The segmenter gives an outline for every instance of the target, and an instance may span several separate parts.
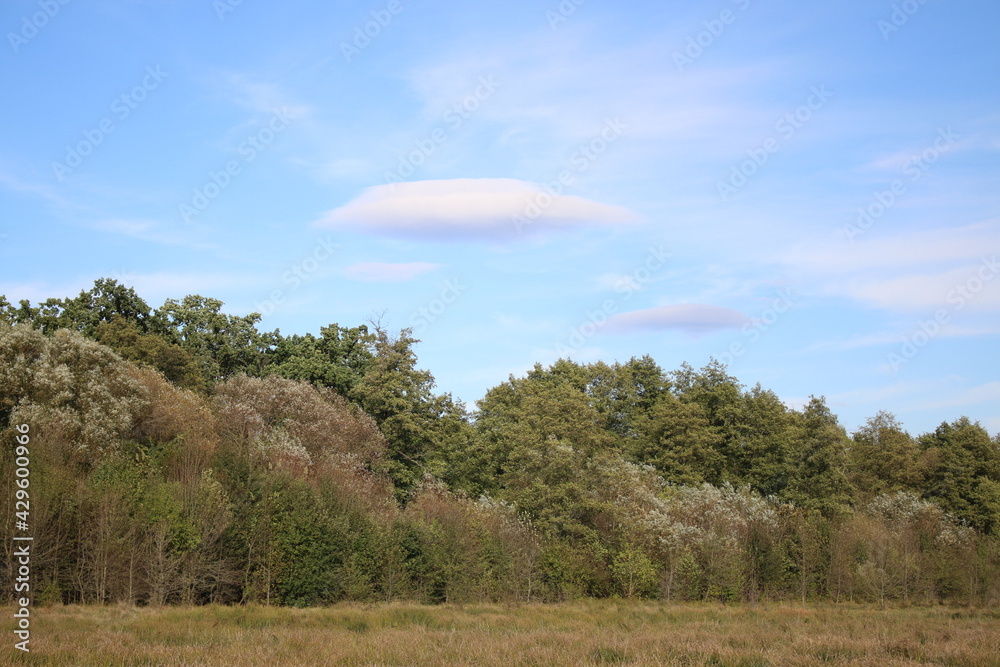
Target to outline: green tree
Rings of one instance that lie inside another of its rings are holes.
[[[349,328],[334,324],[322,328],[319,337],[308,334],[277,338],[274,348],[268,356],[268,372],[291,379],[301,380],[333,389],[342,395],[349,396],[365,374],[375,354],[374,345],[376,338],[365,325]]]
[[[87,291],[82,291],[76,298],[63,300],[59,323],[59,327],[77,330],[89,337],[93,337],[99,325],[103,323],[109,323],[117,318],[133,324],[141,333],[162,332],[163,324],[145,301],[131,288],[125,286],[110,278],[102,278],[95,281],[93,288]]]
[[[624,443],[638,436],[637,425],[643,422],[659,398],[669,390],[670,383],[663,370],[647,355],[641,358],[632,358],[626,363],[609,365],[599,361],[582,369],[586,374],[587,381],[584,389],[592,404],[604,420],[604,426],[619,442]]]
[[[818,510],[828,517],[848,510],[856,494],[849,478],[849,439],[844,430],[826,404],[825,398],[812,396],[801,414],[792,445],[793,459],[796,463],[791,481],[782,496],[807,510]]]
[[[719,437],[714,446],[719,455],[717,470],[713,470],[706,479],[713,483],[728,481],[732,483],[741,483],[744,471],[741,466],[742,438],[746,430],[742,387],[735,377],[730,376],[725,365],[713,358],[698,372],[686,364],[672,374],[678,398],[684,403],[697,404],[712,431]]]
[[[207,391],[207,384],[197,357],[177,344],[170,343],[161,336],[153,333],[143,333],[137,324],[115,313],[110,321],[99,323],[93,333],[94,339],[112,349],[124,358],[135,363],[147,365],[159,371],[171,382],[183,388],[201,392]]]
[[[853,434],[851,449],[851,478],[858,491],[868,497],[899,490],[918,490],[922,482],[918,465],[919,450],[915,442],[903,428],[893,414],[881,410]]]
[[[243,317],[224,314],[221,310],[223,304],[220,300],[189,294],[181,300],[167,299],[156,315],[163,320],[169,333],[168,341],[176,343],[193,354],[200,360],[206,380],[213,383],[241,372],[257,376],[261,375],[266,363],[266,357],[275,339],[275,334],[263,334],[255,328],[261,317],[259,313],[252,313]]]
[[[919,442],[923,450],[926,479],[925,496],[938,502],[945,510],[966,521],[977,530],[989,534],[1000,534],[1000,449],[981,425],[963,417],[951,423],[943,423],[932,433],[920,437]]]
[[[725,460],[719,448],[722,439],[708,421],[702,404],[697,402],[685,402],[666,392],[653,407],[644,423],[638,426],[641,436],[635,442],[631,455],[634,460],[652,465],[667,481],[678,484],[719,483]]]
[[[793,473],[791,456],[795,417],[773,391],[763,389],[758,384],[743,395],[742,420],[736,436],[736,441],[730,449],[733,453],[733,475],[738,483],[747,484],[765,496],[781,494],[788,484]]]
[[[110,278],[97,279],[91,289],[83,291],[75,298],[49,298],[34,307],[26,300],[22,300],[19,307],[14,309],[5,298],[0,297],[0,318],[11,323],[24,323],[50,334],[61,328],[78,331],[89,337],[93,336],[99,324],[110,322],[117,317],[133,324],[143,333],[162,331],[163,323],[142,298],[138,296],[134,289],[125,286]]]
[[[587,455],[615,448],[616,438],[606,427],[606,417],[587,393],[588,380],[584,369],[571,362],[561,360],[547,370],[539,364],[524,378],[510,377],[508,381],[491,389],[477,404],[478,410],[475,416],[475,437],[466,452],[465,462],[459,461],[469,493],[494,493],[498,490],[502,474],[511,466],[510,457],[517,448],[537,448],[550,439],[560,440]]]
[[[366,366],[365,373],[350,391],[349,398],[355,401],[373,418],[388,442],[388,455],[385,469],[396,485],[401,497],[412,491],[427,471],[428,460],[441,450],[446,449],[457,423],[465,420],[464,406],[452,400],[450,394],[438,395],[433,394],[434,379],[430,372],[416,368],[416,356],[412,348],[419,340],[412,338],[410,329],[403,329],[398,337],[392,337],[380,327],[376,327],[374,343],[375,355]]]
[[[650,597],[654,596],[657,588],[657,572],[654,564],[642,550],[631,545],[627,546],[613,556],[611,568],[619,591],[625,598]]]

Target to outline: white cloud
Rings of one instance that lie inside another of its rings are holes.
[[[894,234],[880,234],[877,224],[852,244],[847,243],[845,235],[841,234],[842,243],[832,243],[827,239],[814,239],[811,243],[797,246],[784,256],[784,262],[812,273],[831,274],[855,273],[861,271],[912,267],[925,268],[930,265],[960,262],[981,258],[988,250],[1000,247],[1000,221],[993,220],[957,227],[942,226],[938,228]]]
[[[363,282],[406,282],[418,276],[434,270],[440,266],[436,264],[423,262],[399,263],[364,262],[354,264],[344,269],[343,274],[350,279]]]
[[[847,297],[865,306],[896,312],[932,312],[940,307],[950,310],[991,310],[1000,305],[1000,282],[995,249],[1000,248],[1000,221],[990,220],[958,227],[941,227],[905,233],[881,234],[877,228],[850,244],[841,238],[840,242],[814,239],[812,243],[800,245],[785,254],[781,261],[800,275],[802,290],[828,297]]]
[[[554,229],[569,229],[590,225],[618,225],[636,222],[636,215],[624,207],[608,205],[571,195],[552,196],[539,186],[514,179],[500,178],[484,178],[410,182],[371,187],[345,205],[327,212],[316,224],[324,227],[394,236],[439,240],[488,239],[514,239],[538,231]],[[522,218],[527,224],[516,224]]]
[[[883,404],[892,399],[912,397],[916,394],[932,390],[936,387],[940,388],[944,383],[899,381],[889,385],[869,387],[839,393],[828,396],[828,404],[832,407],[875,405]]]
[[[135,219],[111,219],[98,222],[93,225],[96,230],[112,233],[118,233],[135,237],[143,237],[158,227],[157,223],[151,220]]]
[[[751,320],[745,315],[732,309],[706,304],[676,304],[617,314],[610,318],[606,326],[607,331],[622,333],[679,330],[695,336],[720,330],[739,328]]]
[[[27,181],[11,172],[17,171],[16,168],[8,168],[5,161],[0,161],[0,186],[15,192],[20,192],[29,193],[43,198],[58,204],[67,205],[67,202],[61,197],[56,188],[44,183],[35,183]]]
[[[963,408],[988,403],[996,406],[1000,401],[1000,381],[994,381],[979,386],[968,388],[945,399],[941,399],[938,395],[934,399],[916,407],[917,410],[939,410],[945,408]]]
[[[877,279],[850,281],[843,290],[858,301],[889,310],[912,311],[939,309],[958,310],[965,307],[981,308],[1000,305],[1000,279],[997,280],[996,259],[984,261],[977,266],[967,266],[946,271]]]
[[[901,341],[914,334],[912,323],[909,327],[898,329],[894,331],[883,331],[863,335],[858,333],[847,339],[836,339],[821,341],[809,346],[807,351],[836,350],[850,350],[867,347],[886,345],[898,346]],[[959,326],[951,322],[945,322],[935,335],[935,339],[959,337],[993,336],[1000,335],[1000,326]]]
[[[280,85],[275,83],[250,80],[250,76],[243,74],[236,73],[223,77],[222,82],[214,81],[215,90],[225,90],[228,99],[243,107],[259,113],[271,113],[280,109],[292,117],[301,118],[311,113],[312,109],[306,105],[289,103],[289,96]]]

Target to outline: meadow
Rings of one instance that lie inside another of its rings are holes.
[[[486,604],[430,606],[404,603],[377,605],[346,604],[302,609],[259,606],[54,606],[34,609],[30,656],[5,646],[0,664],[85,665],[508,665],[727,665],[749,667],[772,665],[947,665],[975,667],[1000,664],[1000,610],[936,606],[890,609],[846,604],[807,606],[785,603],[753,605],[689,604],[587,600],[560,604],[507,606]]]

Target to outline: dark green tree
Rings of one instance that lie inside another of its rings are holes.
[[[943,423],[932,433],[922,436],[919,440],[922,449],[926,476],[925,497],[935,500],[946,510],[978,530],[990,534],[1000,533],[1000,449],[981,425],[963,417],[951,423]]]
[[[416,368],[416,356],[412,348],[419,340],[412,338],[410,329],[403,329],[397,337],[393,337],[380,327],[376,327],[374,334],[374,357],[368,362],[364,374],[350,390],[348,398],[358,403],[375,421],[389,443],[385,470],[395,483],[401,498],[409,494],[430,470],[427,465],[442,452],[454,447],[455,430],[467,428],[464,405],[453,400],[449,394],[437,395],[433,393],[434,379],[430,372]]]
[[[221,311],[223,304],[220,300],[189,294],[181,300],[167,299],[164,304],[157,312],[168,332],[168,341],[176,343],[193,354],[201,361],[207,382],[215,382],[241,372],[259,377],[264,370],[267,354],[275,340],[275,334],[260,333],[255,327],[261,318],[259,312],[243,316],[227,315]]]
[[[880,411],[853,434],[851,449],[851,479],[860,494],[870,498],[883,493],[904,490],[919,490],[922,482],[919,467],[919,448],[892,413]]]
[[[135,322],[116,314],[107,322],[100,322],[93,334],[93,338],[112,349],[125,359],[150,366],[161,372],[170,381],[178,386],[196,391],[206,392],[207,386],[202,367],[197,357],[187,350],[174,343],[170,343],[161,336],[154,333],[143,333]]]
[[[653,407],[646,419],[639,427],[641,435],[634,443],[631,454],[633,460],[654,466],[660,475],[669,482],[679,484],[719,483],[726,460],[720,450],[721,438],[716,428],[711,426],[701,403],[684,401],[669,393],[664,393]]]
[[[786,488],[793,473],[791,455],[795,418],[793,414],[773,391],[763,389],[758,384],[742,396],[743,405],[740,429],[734,429],[735,442],[730,448],[734,460],[730,467],[734,478],[733,483],[746,484],[765,496],[778,495]]]
[[[319,337],[307,333],[303,336],[278,337],[273,350],[268,357],[268,372],[290,379],[302,380],[333,389],[344,396],[349,396],[365,374],[375,354],[374,346],[376,338],[365,325],[349,328],[332,324],[322,328]]]
[[[849,478],[850,461],[849,456],[849,439],[845,431],[827,405],[824,397],[811,396],[809,402],[802,411],[792,444],[792,459],[795,464],[793,475],[782,496],[807,510],[818,510],[826,516],[832,516],[848,510],[856,494]]]

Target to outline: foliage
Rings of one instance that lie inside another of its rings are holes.
[[[50,337],[22,325],[0,328],[0,428],[17,423],[30,423],[43,446],[69,460],[89,465],[105,454],[116,450],[129,431],[135,418],[148,402],[147,392],[129,371],[129,365],[107,348],[68,330],[60,330]]]
[[[913,439],[889,413],[879,413],[849,437],[822,397],[794,410],[759,385],[746,390],[719,362],[665,372],[648,356],[619,363],[557,361],[490,388],[472,414],[448,394],[436,394],[432,373],[419,368],[411,331],[392,335],[380,326],[324,327],[318,336],[258,331],[258,315],[226,315],[219,300],[190,295],[153,311],[134,291],[108,279],[75,297],[14,306],[0,296],[0,445],[13,452],[19,424],[30,426],[36,601],[141,604],[257,603],[302,606],[344,601],[407,600],[440,603],[561,601],[580,597],[665,598],[669,600],[816,600],[988,604],[1000,597],[1000,440],[964,417]],[[0,501],[14,514],[14,457],[0,459]],[[15,559],[0,568],[9,597]],[[8,521],[0,531],[9,557],[14,529]]]

